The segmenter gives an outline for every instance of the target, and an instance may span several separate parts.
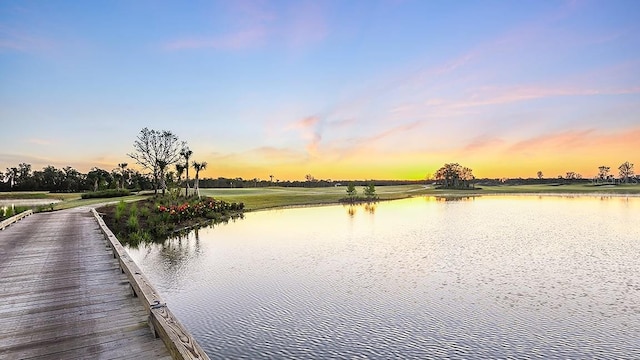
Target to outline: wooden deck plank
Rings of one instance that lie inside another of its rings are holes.
[[[0,325],[0,359],[88,359],[170,359],[171,357],[162,340],[154,338],[147,324],[148,314],[138,299],[134,298],[127,277],[122,273],[89,209],[83,208],[44,214],[34,214],[0,232]]]

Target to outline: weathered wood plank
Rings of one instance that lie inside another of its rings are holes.
[[[89,209],[76,209],[66,211],[30,216],[0,233],[0,342],[0,359],[167,359],[172,358],[166,346],[149,332],[147,311],[133,295],[126,275],[122,274],[118,261],[114,260],[105,242],[104,237]]]
[[[160,295],[147,279],[134,261],[129,257],[124,248],[106,225],[97,212],[93,209],[93,214],[97,220],[100,228],[110,244],[114,257],[118,259],[122,270],[127,276],[135,293],[142,302],[145,308],[149,312],[152,331],[161,338],[175,359],[210,359],[196,341],[166,306]]]

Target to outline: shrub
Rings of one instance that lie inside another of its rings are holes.
[[[148,218],[150,215],[150,211],[148,207],[142,207],[140,210],[140,215],[145,218]]]
[[[27,206],[6,206],[4,209],[0,207],[0,219],[3,219],[11,217],[27,210],[31,209],[31,207]]]
[[[138,230],[129,234],[129,241],[134,244],[138,244],[141,242],[147,242],[151,241],[151,237],[149,233],[143,230]]]
[[[130,195],[130,191],[125,189],[109,189],[107,190],[92,192],[83,193],[81,196],[82,199],[101,198],[107,198],[127,196]]]
[[[124,214],[126,207],[126,205],[124,201],[120,201],[116,206],[114,216],[116,221],[119,221],[120,219]]]
[[[137,220],[138,210],[137,205],[134,203],[133,205],[132,203],[129,209],[129,213],[130,217],[136,217]]]
[[[128,219],[127,224],[128,229],[132,232],[137,231],[139,228],[139,224],[137,216],[132,214],[133,215],[130,215]]]

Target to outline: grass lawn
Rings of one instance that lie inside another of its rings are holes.
[[[202,196],[209,196],[231,202],[244,202],[246,210],[255,210],[278,207],[312,205],[338,203],[339,200],[346,197],[346,186],[339,187],[315,188],[270,187],[264,188],[222,189],[199,189]],[[408,185],[404,186],[384,186],[376,187],[376,193],[381,200],[388,200],[406,198],[411,196],[420,195],[428,193],[427,189],[422,185]],[[358,194],[363,195],[363,187],[357,187]]]
[[[484,186],[480,189],[465,190],[435,189],[422,185],[384,186],[376,186],[376,192],[381,200],[390,200],[418,196],[452,196],[473,195],[542,193],[555,194],[640,194],[640,185],[594,186],[590,184],[574,184],[557,186],[549,185],[490,186]],[[336,203],[342,198],[346,197],[346,186],[341,187],[319,188],[286,188],[280,187],[229,189],[200,189],[201,194],[227,201],[236,202],[244,202],[247,210],[256,210],[277,207]],[[363,187],[357,187],[358,194],[363,195]]]
[[[121,197],[102,198],[82,199],[80,198],[80,194],[76,194],[79,196],[71,199],[65,200],[54,205],[54,210],[60,210],[83,206],[111,203],[116,203],[120,201],[131,202],[146,199],[150,196],[146,195],[132,195]]]
[[[499,186],[482,186],[483,190],[480,193],[497,193],[501,194],[524,193],[564,193],[577,194],[581,193],[594,194],[618,194],[622,195],[627,194],[640,194],[640,184],[616,185],[603,185],[597,186],[590,184],[550,185],[542,184],[540,185],[521,185]]]
[[[613,185],[595,186],[591,184],[572,184],[570,185],[524,185],[482,186],[482,189],[468,190],[447,190],[436,189],[423,185],[381,186],[376,187],[376,193],[381,200],[388,200],[399,199],[416,196],[452,196],[475,195],[508,194],[613,194],[622,195],[640,194],[640,185]],[[200,189],[200,194],[229,202],[243,202],[247,211],[280,207],[330,204],[337,203],[346,196],[346,186],[339,187],[315,188],[272,187],[260,188],[220,189]],[[54,210],[58,210],[81,206],[93,205],[102,203],[117,202],[121,200],[128,202],[141,200],[146,198],[150,195],[132,195],[124,197],[97,199],[81,199],[81,193],[14,192],[6,193],[0,193],[0,200],[7,199],[56,199],[62,201],[54,205]],[[357,187],[358,194],[363,196],[363,187]]]
[[[111,198],[105,198],[83,199],[81,197],[82,193],[60,193],[38,192],[0,192],[0,200],[42,200],[45,204],[47,199],[54,200],[59,200],[60,202],[55,203],[53,209],[58,210],[66,209],[76,207],[112,202],[117,202],[121,200],[128,201],[136,201],[144,199],[148,197],[148,195],[132,195],[123,197]]]

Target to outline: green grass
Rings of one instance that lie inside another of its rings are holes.
[[[423,195],[442,196],[454,196],[492,194],[525,194],[529,193],[536,194],[544,193],[555,194],[580,194],[640,194],[640,185],[595,186],[590,184],[574,184],[561,186],[543,185],[486,186],[481,189],[463,190],[437,189],[421,185],[385,186],[376,186],[376,193],[380,200],[391,200]],[[347,195],[345,186],[340,187],[318,188],[287,188],[279,187],[257,188],[227,189],[200,189],[200,194],[231,202],[244,202],[246,210],[257,210],[277,207],[315,205],[337,203]],[[358,194],[363,194],[363,187],[357,187]]]
[[[523,185],[501,186],[483,186],[481,193],[502,193],[506,194],[519,193],[568,193],[575,194],[580,193],[611,194],[640,194],[640,185],[636,184],[623,185],[595,186],[591,184],[571,184],[569,185],[561,185],[557,186],[549,185]]]
[[[255,210],[279,207],[313,205],[337,203],[342,199],[346,197],[346,186],[339,187],[315,188],[289,188],[279,187],[257,188],[227,189],[200,189],[200,194],[231,202],[244,202],[246,210]],[[376,193],[381,200],[388,200],[405,198],[417,195],[425,194],[427,190],[421,185],[408,185],[406,186],[384,186],[376,187]],[[359,193],[363,192],[363,187],[356,187]]]
[[[280,187],[225,189],[200,189],[202,196],[208,196],[229,202],[243,202],[247,211],[280,207],[314,205],[331,204],[337,203],[347,196],[345,185],[340,187],[314,188],[290,188]],[[391,200],[423,195],[442,196],[451,196],[493,194],[538,194],[542,193],[555,194],[640,194],[640,185],[595,186],[591,184],[572,184],[559,186],[547,185],[525,185],[481,186],[483,189],[469,190],[463,190],[435,189],[421,185],[385,186],[376,186],[376,194],[380,200]],[[59,199],[63,201],[54,205],[54,210],[58,210],[110,202],[117,202],[109,199],[80,199],[80,193],[56,193],[52,194],[44,192],[13,192],[9,193],[0,193],[0,199]],[[131,195],[117,199],[132,202],[148,198],[150,195]],[[358,185],[357,190],[359,195],[364,195],[364,187]]]
[[[42,199],[54,199],[63,200],[66,198],[73,198],[75,197],[80,198],[80,193],[60,193],[38,192],[21,192],[0,192],[0,200],[5,199]]]
[[[102,199],[98,198],[90,199],[81,199],[78,197],[74,199],[64,201],[54,204],[54,210],[60,210],[83,206],[93,205],[107,203],[116,203],[120,201],[131,202],[137,201],[145,199],[149,197],[148,195],[129,195],[131,196],[120,197],[116,199]]]

